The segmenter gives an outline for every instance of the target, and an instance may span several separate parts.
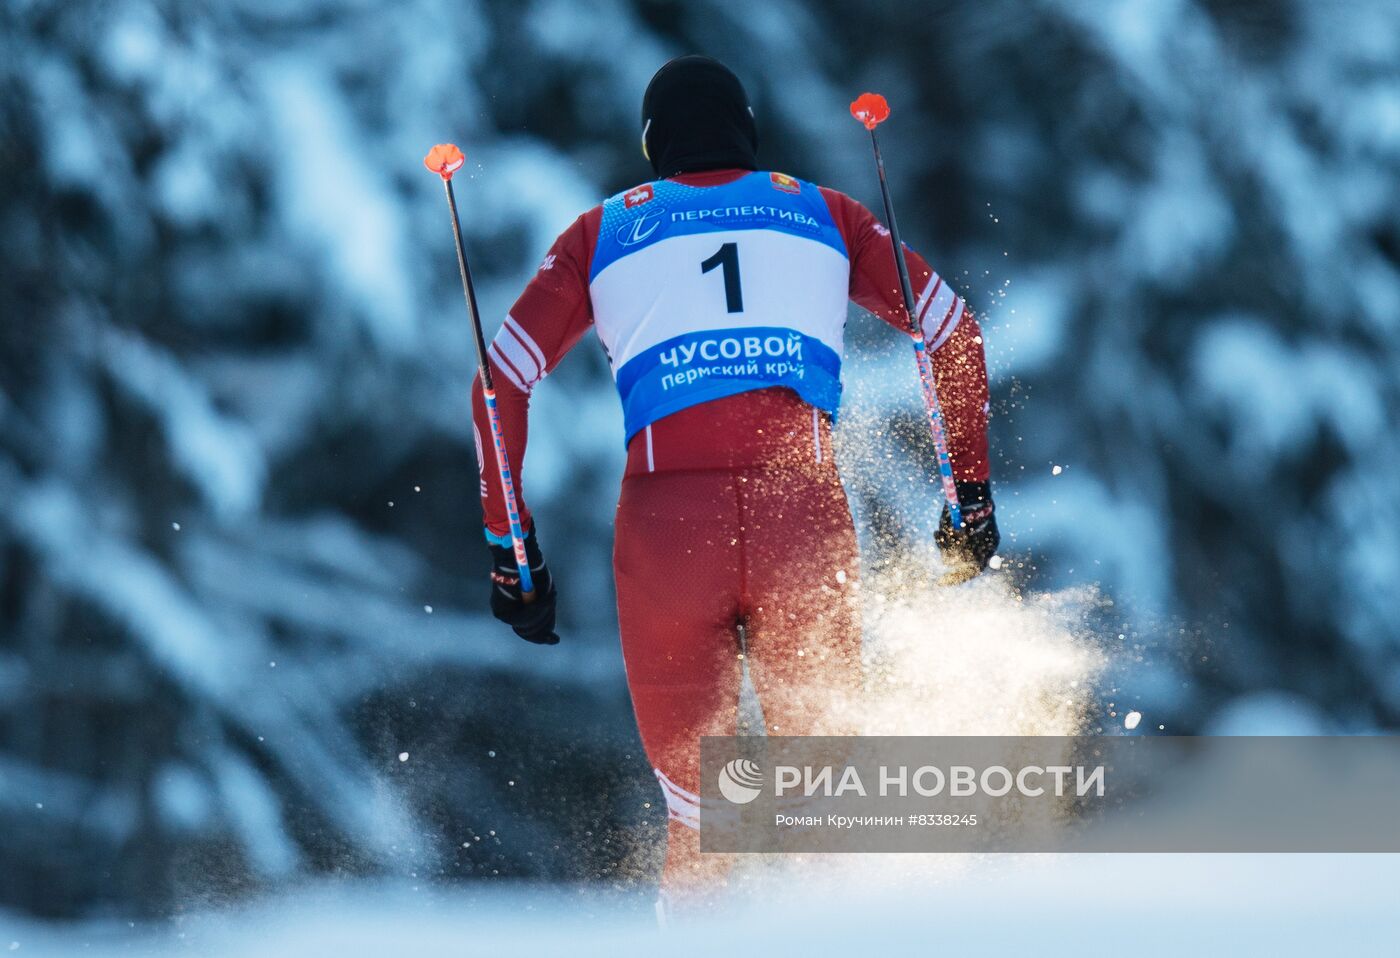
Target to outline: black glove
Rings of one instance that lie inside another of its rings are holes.
[[[533,526],[525,539],[526,552],[534,587],[533,597],[527,602],[522,595],[519,570],[513,549],[493,543],[489,544],[493,562],[490,604],[493,616],[511,626],[519,637],[535,644],[550,645],[559,643],[559,636],[554,631],[556,617],[557,593],[548,568],[545,564]]]
[[[945,503],[935,539],[944,560],[952,569],[941,581],[945,584],[954,584],[971,579],[987,568],[989,562],[996,552],[1000,542],[989,482],[957,482],[956,486],[963,524],[962,529],[954,529],[949,508]]]

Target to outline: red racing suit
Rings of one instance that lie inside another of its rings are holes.
[[[840,338],[849,299],[907,334],[907,322],[888,232],[865,207],[845,195],[776,173],[727,170],[688,174],[634,188],[581,215],[556,241],[493,340],[490,357],[507,452],[520,491],[530,392],[592,327],[612,362],[627,420],[627,465],[616,517],[614,559],[620,633],[629,687],[644,748],[666,798],[670,828],[663,886],[676,892],[696,883],[711,885],[726,864],[698,854],[699,736],[734,734],[743,663],[747,662],[770,734],[848,734],[861,683],[857,540],[832,453],[830,424],[839,396]],[[905,249],[921,331],[929,347],[957,480],[986,482],[988,389],[980,329],[961,299],[916,253]],[[488,537],[508,543],[509,525],[496,470],[483,468],[480,485]],[[473,390],[477,441],[490,434],[479,381]],[[520,502],[521,521],[530,528],[529,510]]]

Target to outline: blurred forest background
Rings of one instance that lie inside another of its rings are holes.
[[[561,587],[563,645],[547,651],[522,644],[488,617],[467,388],[474,366],[439,185],[419,163],[429,144],[456,139],[469,153],[458,193],[485,312],[495,326],[557,232],[586,207],[651,175],[638,150],[640,93],[668,57],[702,51],[729,62],[751,89],[766,165],[837,187],[879,208],[867,141],[845,112],[854,93],[878,89],[896,106],[883,138],[905,233],[984,315],[994,393],[994,473],[1005,545],[1032,590],[1100,583],[1139,670],[1116,681],[1176,731],[1363,731],[1400,725],[1400,97],[1400,8],[1387,0],[985,0],[914,3],[496,0],[2,0],[0,37],[0,906],[43,915],[160,913],[326,874],[613,881],[663,818],[630,722],[610,595],[611,517],[622,463],[621,420],[600,349],[586,341],[536,394],[527,488]],[[903,341],[857,320],[849,346],[909,380],[908,402],[854,389],[851,402],[890,421],[879,441],[899,474],[929,467]],[[937,506],[928,484],[892,491],[876,477],[852,482],[856,511],[886,539],[926,537]]]

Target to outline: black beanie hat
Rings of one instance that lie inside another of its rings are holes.
[[[756,169],[757,129],[745,90],[736,75],[719,61],[704,56],[690,55],[670,60],[657,71],[647,87],[642,104],[643,148],[657,176],[665,179],[678,173],[728,168]]]

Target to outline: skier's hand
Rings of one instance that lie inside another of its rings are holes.
[[[944,585],[953,585],[970,580],[985,570],[1001,542],[988,482],[957,482],[957,491],[963,523],[962,529],[953,529],[950,511],[945,503],[935,539],[944,561],[951,569],[939,582]]]
[[[527,600],[522,594],[519,571],[513,550],[493,543],[489,544],[492,559],[490,607],[494,616],[512,627],[519,637],[534,644],[551,645],[559,643],[559,637],[554,631],[556,616],[557,592],[532,527],[524,542],[534,587],[533,595]]]

